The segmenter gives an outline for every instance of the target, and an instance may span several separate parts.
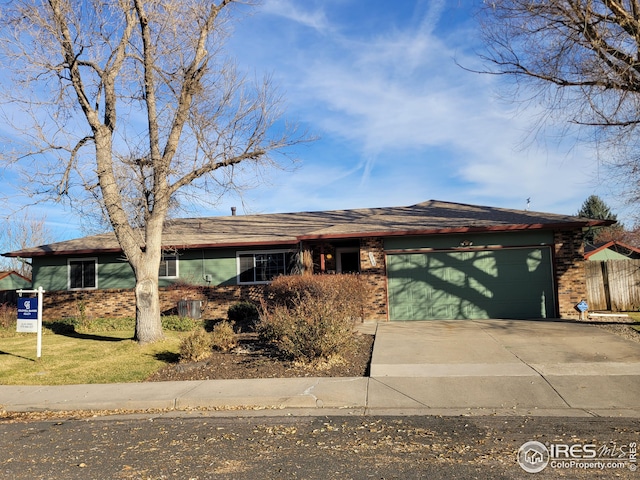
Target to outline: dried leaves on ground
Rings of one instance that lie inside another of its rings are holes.
[[[179,362],[168,365],[149,377],[146,381],[172,381],[228,379],[277,378],[304,377],[352,377],[367,376],[373,345],[374,335],[358,334],[353,350],[337,358],[306,364],[294,362],[281,358],[273,347],[260,341],[256,333],[243,333],[238,335],[238,346],[229,352],[214,351],[207,359],[196,362]]]

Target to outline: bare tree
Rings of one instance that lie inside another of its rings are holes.
[[[513,81],[517,99],[537,101],[545,105],[547,115],[569,122],[569,126],[585,127],[597,145],[607,148],[606,159],[613,159],[612,164],[623,173],[627,197],[632,201],[640,200],[640,169],[638,153],[640,145],[636,131],[640,123],[640,0],[485,0],[481,15],[483,35],[487,50],[483,57],[488,67],[488,72],[506,76]]]
[[[74,206],[86,209],[86,201],[97,203],[110,224],[136,277],[136,339],[143,344],[162,338],[158,284],[162,231],[166,217],[182,196],[199,189],[212,198],[235,185],[239,173],[274,162],[274,153],[284,153],[287,147],[304,140],[295,130],[279,124],[281,102],[268,78],[254,83],[241,75],[222,50],[223,41],[239,12],[237,0],[16,0],[2,6],[2,64],[11,70],[12,88],[6,88],[5,120],[20,119],[22,129],[12,158],[24,165],[31,185],[40,185],[35,193],[68,198]]]
[[[0,251],[12,251],[25,249],[34,245],[45,244],[53,240],[53,236],[47,227],[45,218],[35,218],[27,210],[6,219],[0,223]],[[14,271],[26,277],[31,278],[32,274],[31,264],[26,259],[18,258],[14,258],[0,257],[0,269]]]

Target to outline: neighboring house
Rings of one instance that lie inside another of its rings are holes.
[[[395,321],[437,319],[578,317],[575,306],[586,295],[583,262],[583,231],[589,227],[610,225],[610,221],[428,200],[414,206],[167,220],[163,237],[164,253],[160,275],[162,309],[169,310],[181,297],[204,301],[205,316],[224,316],[229,305],[241,299],[258,299],[271,278],[295,271],[297,254],[303,251],[313,259],[313,273],[359,272],[372,287],[371,301],[366,315],[368,319]],[[80,301],[85,312],[97,315],[134,315],[134,277],[113,234],[103,234],[7,253],[6,256],[32,258],[33,286],[42,286],[47,292],[45,304],[53,316],[72,315]]]
[[[26,289],[30,289],[32,284],[30,279],[14,271],[0,271],[0,291],[11,290]]]
[[[15,304],[17,297],[16,290],[21,289],[31,289],[31,280],[28,278],[14,271],[0,271],[0,304],[8,303],[11,304]]]
[[[636,259],[640,259],[640,249],[617,241],[610,241],[594,245],[585,244],[585,259],[592,261],[621,260]]]

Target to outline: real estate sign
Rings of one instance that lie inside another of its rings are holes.
[[[36,333],[38,332],[38,298],[24,298],[20,297],[18,300],[17,325],[17,332]]]
[[[25,290],[21,289],[16,291],[19,296],[18,300],[17,329],[18,332],[30,332],[37,333],[36,354],[37,359],[41,358],[42,340],[42,318],[43,296],[45,291],[41,286],[36,290]],[[23,294],[37,294],[37,297],[22,297]]]

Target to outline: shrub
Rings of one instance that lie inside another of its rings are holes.
[[[182,340],[179,349],[180,361],[199,361],[211,355],[212,345],[212,336],[202,328],[199,328],[191,333]]]
[[[254,303],[243,301],[230,306],[227,313],[228,315],[228,320],[238,326],[242,330],[253,330],[259,318],[259,311]]]
[[[309,362],[319,359],[326,359],[343,356],[354,346],[354,338],[353,319],[343,311],[342,306],[336,303],[327,302],[320,298],[309,297],[302,301],[297,301],[289,305],[276,305],[270,308],[265,308],[257,327],[261,338],[266,341],[274,344],[282,355],[293,360]]]
[[[271,307],[279,305],[291,308],[310,299],[316,299],[332,304],[341,315],[345,315],[354,320],[363,319],[365,306],[368,300],[369,288],[364,278],[359,275],[349,274],[341,274],[337,275],[302,275],[280,276],[274,279],[267,289],[267,304]]]
[[[88,333],[97,332],[120,331],[131,330],[135,328],[135,319],[131,317],[116,318],[110,317],[88,319],[85,317],[84,319],[80,318],[75,318],[73,321],[76,331],[79,331]]]
[[[368,295],[368,288],[364,279],[357,275],[331,275],[309,276],[292,275],[277,277],[267,288],[267,301],[263,304],[261,316],[257,328],[260,335],[263,340],[273,343],[283,356],[300,361],[311,361],[345,355],[354,345],[354,322],[362,318]]]
[[[202,326],[202,322],[198,320],[192,318],[179,316],[180,315],[167,315],[161,317],[161,320],[163,329],[170,331],[186,332],[195,330],[198,327]]]
[[[9,330],[10,329],[16,329],[17,309],[15,305],[11,305],[8,303],[2,303],[0,306],[0,328]]]
[[[235,334],[232,323],[225,321],[223,321],[216,324],[213,328],[211,334],[213,348],[219,350],[226,352],[237,346],[236,334]]]

